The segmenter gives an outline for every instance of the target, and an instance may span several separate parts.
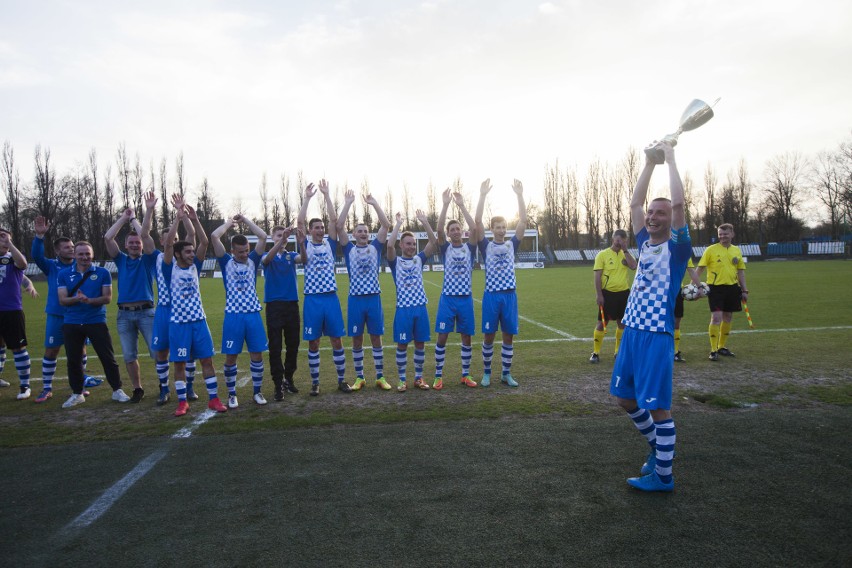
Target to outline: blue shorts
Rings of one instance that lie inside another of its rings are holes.
[[[419,342],[425,342],[430,340],[430,330],[428,312],[425,304],[420,306],[402,307],[397,307],[395,312],[393,328],[394,338],[394,342],[400,344],[406,344],[412,341]]]
[[[268,341],[260,311],[248,313],[225,313],[222,331],[222,346],[221,353],[226,354],[238,354],[242,352],[244,342],[249,353],[259,353],[268,350]]]
[[[46,314],[45,338],[44,343],[44,348],[57,348],[64,345],[64,335],[62,329],[64,322],[64,317],[51,314]]]
[[[481,330],[483,334],[492,334],[497,332],[498,327],[504,333],[518,335],[518,317],[517,296],[515,290],[507,290],[496,292],[485,292],[483,297]]]
[[[346,335],[346,330],[343,319],[340,303],[336,291],[322,294],[305,294],[303,305],[303,339],[309,341],[318,339],[324,335],[331,337],[342,337]]]
[[[439,301],[434,331],[439,334],[448,333],[455,331],[463,335],[475,335],[475,323],[474,316],[473,299],[471,295],[459,296],[450,296],[441,294]]]
[[[648,410],[662,409],[671,410],[674,349],[673,336],[667,333],[644,331],[626,327],[623,334],[618,354],[615,361],[609,393],[620,398],[636,400],[639,407]]]
[[[213,340],[205,319],[192,322],[182,323],[172,323],[169,328],[170,362],[187,362],[197,359],[204,359],[212,357],[214,353]]]
[[[152,348],[155,352],[169,350],[169,337],[170,317],[171,311],[169,306],[165,306],[157,305],[155,312],[154,325],[152,341]]]
[[[155,358],[155,349],[153,345],[153,329],[155,317],[155,308],[140,310],[118,310],[116,325],[121,345],[123,358],[126,364],[138,360],[138,336],[140,332],[149,350],[150,357]]]
[[[367,332],[371,335],[378,335],[380,336],[384,334],[384,317],[380,294],[369,294],[367,295],[350,295],[348,298],[347,321],[348,337],[358,337],[363,335],[366,327]]]

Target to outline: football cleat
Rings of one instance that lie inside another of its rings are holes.
[[[728,349],[723,347],[718,349],[718,355],[730,357],[735,357],[735,354]]]
[[[489,387],[490,385],[490,373],[484,373],[482,378],[479,384],[483,387]]]
[[[120,388],[113,391],[112,396],[112,400],[117,402],[124,403],[128,402],[132,399]]]
[[[376,387],[386,391],[388,390],[392,390],[392,386],[388,384],[384,377],[379,377],[376,381]]]
[[[215,398],[210,399],[208,403],[208,408],[217,412],[227,412],[228,408],[224,406],[218,397],[213,397]]]
[[[429,385],[425,383],[422,379],[415,379],[414,384],[415,387],[422,390],[428,390],[430,389]]]
[[[338,385],[338,389],[340,392],[347,393],[352,393],[353,391],[352,387],[346,382],[344,381],[339,381]]]
[[[682,356],[680,351],[679,351],[675,353],[674,357],[674,361],[677,362],[684,362],[685,360]]]
[[[189,403],[185,400],[180,400],[173,416],[182,416],[187,413],[189,409]]]
[[[258,392],[253,395],[254,402],[259,405],[266,405],[267,401],[261,392]]]
[[[157,406],[162,406],[169,402],[170,400],[170,392],[167,390],[163,391],[161,391],[159,396],[156,402]]]
[[[468,375],[466,375],[461,378],[461,384],[471,388],[475,388],[478,384]]]
[[[351,390],[356,391],[358,391],[365,387],[366,382],[364,378],[362,377],[357,377],[355,381],[351,387]]]
[[[199,399],[199,397],[194,391],[192,387],[188,384],[187,383],[186,396],[187,400],[191,401],[195,401]]]
[[[443,386],[443,382],[441,377],[436,377],[433,382],[432,387],[435,390],[442,390]]]
[[[63,402],[62,408],[70,408],[77,405],[85,402],[85,397],[81,394],[72,394],[69,398],[64,404]]]
[[[239,405],[238,399],[236,395],[229,395],[228,400],[228,408],[233,409],[238,407]]]
[[[35,400],[35,403],[43,403],[50,399],[53,395],[52,390],[43,390],[38,396]]]
[[[407,385],[405,381],[400,381],[397,387],[397,391],[402,393],[407,391]]]
[[[9,387],[10,385],[10,383],[2,379],[0,379],[0,388]]]
[[[131,403],[139,403],[144,397],[144,390],[141,388],[135,388],[131,397],[129,401]]]
[[[320,388],[319,383],[312,383],[310,391],[310,396],[318,396],[320,391]]]
[[[21,386],[20,391],[16,398],[18,400],[24,400],[30,398],[31,394],[31,390],[29,386]]]
[[[594,364],[600,362],[600,359],[598,354],[593,352],[590,357],[589,362]]]
[[[715,351],[709,353],[709,360],[712,361],[718,361],[719,357],[717,352]]]
[[[286,392],[293,394],[297,394],[299,391],[291,379],[289,380],[285,379],[283,383],[283,387]]]
[[[640,471],[642,476],[648,475],[655,471],[656,463],[656,451],[653,449],[651,449],[647,457],[645,462],[642,466]]]
[[[282,401],[284,398],[284,390],[283,385],[281,381],[275,383],[274,388],[274,401]]]
[[[502,376],[501,381],[505,384],[510,387],[517,387],[519,386],[517,382],[510,373],[504,373]]]
[[[655,471],[647,475],[627,479],[628,484],[637,489],[648,492],[672,492],[674,488],[674,480],[668,483],[663,483]]]

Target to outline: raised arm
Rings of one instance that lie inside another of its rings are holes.
[[[645,204],[651,177],[653,173],[655,165],[647,156],[645,165],[636,182],[630,204],[631,218],[631,222],[634,235],[638,234],[645,225]]]
[[[323,195],[326,209],[329,220],[329,225],[327,228],[329,238],[336,241],[338,238],[337,224],[338,218],[337,212],[331,199],[329,188],[327,180],[323,179],[319,183],[319,190]]]
[[[185,204],[187,215],[191,220],[198,238],[198,244],[196,247],[196,258],[202,261],[206,259],[206,254],[209,243],[208,238],[202,226],[195,210],[190,205]]]
[[[686,226],[684,202],[685,203],[683,184],[676,165],[674,149],[669,142],[663,142],[662,146],[669,169],[669,176],[672,211],[672,230],[678,230]]]
[[[521,242],[523,239],[527,224],[527,212],[523,195],[523,185],[519,180],[515,179],[513,182],[513,190],[517,196],[519,220],[515,232],[515,238]]]
[[[143,246],[143,252],[150,255],[156,248],[155,242],[150,235],[152,225],[158,199],[153,191],[145,193],[145,211],[142,224],[139,233]]]
[[[387,243],[387,259],[389,262],[395,260],[396,256],[396,244],[403,221],[402,213],[397,212],[395,219],[395,223]]]
[[[310,201],[316,193],[316,187],[311,183],[305,188],[305,195],[297,219],[297,227],[303,231],[307,232],[307,212]]]
[[[478,230],[475,221],[466,207],[463,197],[460,192],[455,192],[453,195],[453,200],[461,212],[468,226],[468,230],[470,235],[469,242],[477,243],[481,237],[477,238]]]
[[[264,266],[269,265],[277,254],[282,250],[283,250],[292,231],[289,227],[283,231],[282,238],[274,242],[272,247],[265,256],[263,256],[261,261]]]
[[[245,224],[257,238],[257,242],[255,248],[255,252],[260,256],[264,255],[267,238],[266,232],[249,218],[240,214],[234,216],[234,220],[237,222],[241,222]]]
[[[624,263],[628,268],[632,270],[636,270],[637,266],[637,260],[632,256],[627,248],[623,248],[624,258]]]
[[[423,252],[426,257],[433,255],[437,251],[438,245],[437,236],[432,228],[424,211],[418,209],[416,212],[416,217],[427,233],[428,237],[428,244],[424,247]]]
[[[364,196],[365,204],[372,206],[376,213],[380,224],[380,228],[377,234],[377,239],[383,244],[387,242],[388,233],[391,227],[391,224],[385,213],[376,199],[370,194]]]
[[[120,251],[119,246],[115,240],[115,238],[123,225],[129,222],[134,217],[134,213],[132,209],[126,208],[111,227],[107,231],[104,236],[104,241],[108,255],[114,259],[119,255]]]
[[[442,208],[437,223],[437,239],[439,245],[443,245],[446,241],[445,226],[448,209],[452,199],[452,194],[451,190],[448,186],[442,193]]]
[[[24,255],[13,243],[11,234],[5,231],[0,231],[0,245],[6,246],[11,254],[12,260],[15,266],[22,271],[27,268],[28,264]]]
[[[492,187],[490,183],[490,177],[482,182],[480,189],[480,194],[475,215],[475,221],[478,235],[480,240],[485,237],[485,227],[482,221],[483,211],[484,213],[485,200]]]
[[[221,226],[217,228],[211,233],[210,238],[212,242],[213,250],[216,258],[221,258],[227,253],[221,239],[235,223],[234,218],[228,218]]]
[[[336,223],[336,227],[337,235],[339,239],[339,243],[342,247],[347,245],[349,241],[349,237],[345,229],[345,225],[349,210],[354,202],[355,200],[355,194],[353,190],[347,189],[344,195],[344,204]]]
[[[178,227],[187,218],[181,201],[181,207],[175,207],[175,217],[163,244],[163,261],[167,264],[171,264],[173,259],[175,238],[178,232]]]

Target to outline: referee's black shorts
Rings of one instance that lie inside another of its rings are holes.
[[[737,312],[742,311],[741,303],[742,299],[742,293],[739,284],[729,285],[711,285],[708,300],[709,307],[711,312],[719,311],[726,312]]]
[[[604,299],[604,311],[608,319],[614,321],[621,321],[625,312],[629,295],[629,290],[614,292],[602,290],[602,294]],[[598,309],[597,319],[601,322],[601,313]]]
[[[678,293],[676,298],[676,302],[674,312],[674,318],[682,318],[684,315],[684,298],[682,292],[682,288]]]

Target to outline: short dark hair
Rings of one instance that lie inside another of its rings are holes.
[[[93,250],[93,247],[91,243],[87,241],[83,240],[79,241],[75,244],[75,249],[80,246],[87,246]]]
[[[238,245],[242,246],[250,244],[245,235],[237,234],[232,237],[231,241],[231,245]]]
[[[613,232],[613,238],[616,237],[627,238],[627,232],[622,229],[618,229]]]
[[[68,242],[74,242],[68,237],[64,236],[60,236],[53,240],[53,246],[55,251],[61,244]]]
[[[132,231],[129,231],[125,238],[125,242],[131,237],[142,237],[134,230],[130,230]]]
[[[188,247],[189,246],[193,246],[191,242],[185,241],[178,241],[174,243],[173,248],[175,254],[180,254],[184,248]]]
[[[318,218],[313,218],[309,221],[308,226],[309,230],[312,229],[313,225],[317,222],[323,223],[322,219]]]
[[[461,222],[455,219],[450,219],[446,224],[446,229],[449,230],[450,226],[454,224],[457,224],[461,226]]]

